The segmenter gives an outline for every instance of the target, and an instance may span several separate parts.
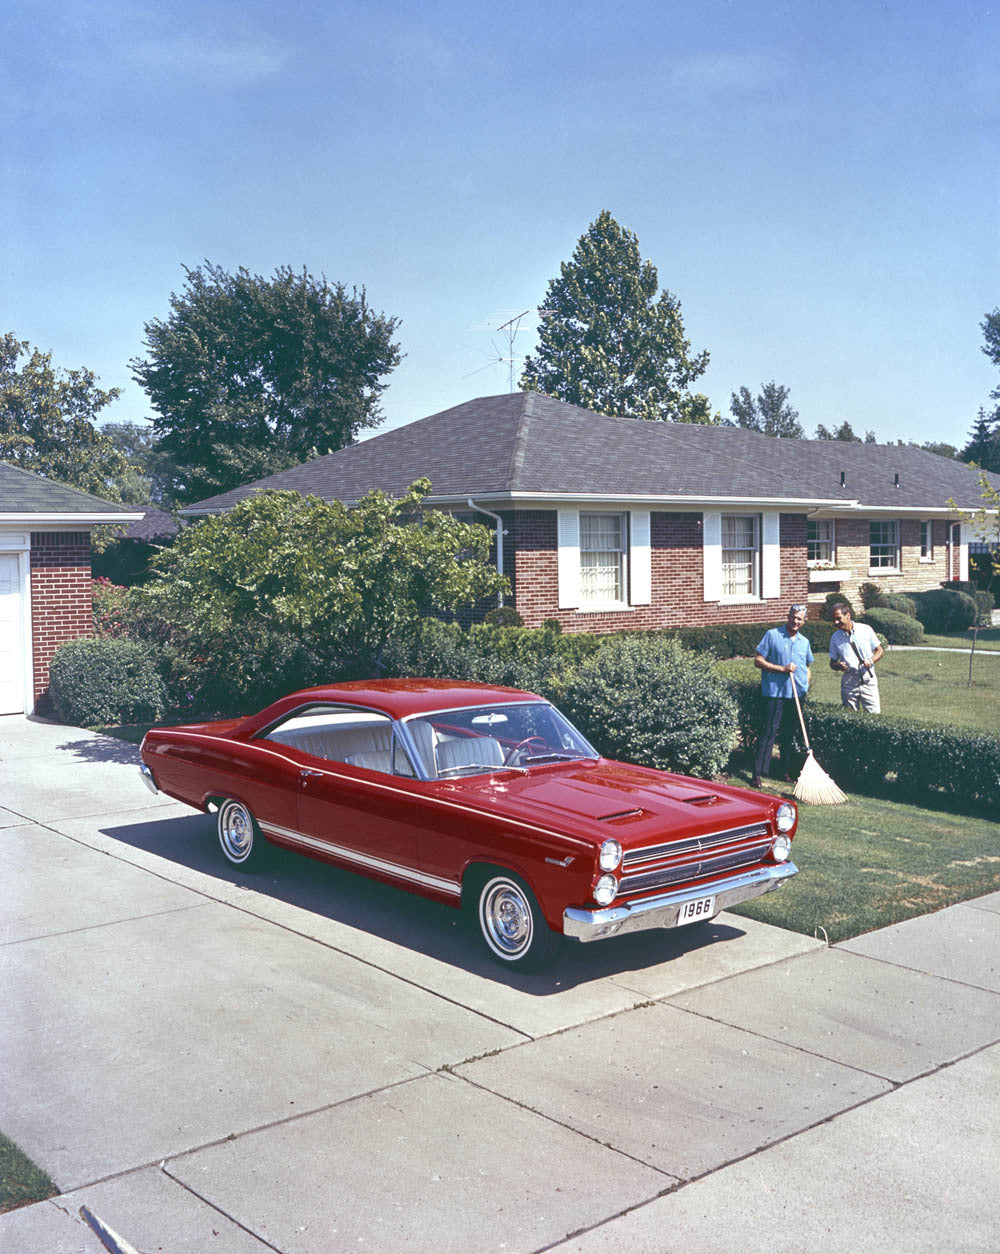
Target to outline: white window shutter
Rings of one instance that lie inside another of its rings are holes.
[[[763,599],[775,599],[781,596],[780,533],[780,515],[776,512],[764,512],[763,517],[762,554],[762,590],[761,594]]]
[[[651,604],[652,596],[650,510],[632,510],[630,514],[630,535],[629,539],[630,559],[630,576],[629,603],[633,605]]]
[[[575,510],[557,510],[558,564],[558,605],[560,609],[577,608],[580,602],[580,559],[579,536],[579,513]]]
[[[717,602],[721,599],[722,591],[721,519],[721,514],[717,512],[704,512],[703,517],[703,558],[704,600]]]
[[[959,564],[959,570],[958,579],[962,581],[969,581],[969,537],[970,527],[964,523],[958,523],[957,533]]]

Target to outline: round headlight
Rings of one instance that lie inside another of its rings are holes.
[[[593,892],[594,899],[598,904],[603,906],[611,904],[617,893],[617,881],[613,875],[607,874],[601,876],[597,881]]]
[[[772,848],[772,855],[777,863],[784,862],[790,857],[791,847],[791,838],[785,835],[780,835],[775,838]]]
[[[611,871],[616,870],[622,860],[622,849],[620,843],[613,839],[608,839],[602,843],[599,856],[599,864],[602,871]]]
[[[778,808],[776,815],[776,825],[779,832],[785,833],[791,830],[795,823],[796,819],[796,810],[794,806],[787,802],[783,802]]]

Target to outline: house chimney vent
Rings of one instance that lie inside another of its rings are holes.
[[[894,485],[897,489],[900,485],[900,477],[898,472],[894,474]]]
[[[846,486],[846,472],[841,470],[840,475],[840,486],[842,487]]]

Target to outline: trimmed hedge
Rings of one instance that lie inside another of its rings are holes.
[[[917,616],[926,631],[931,634],[944,634],[950,631],[962,631],[975,623],[979,612],[976,601],[966,593],[954,589],[938,588],[909,594],[917,609]]]
[[[561,706],[601,753],[613,758],[680,773],[714,777],[724,771],[738,739],[738,710],[725,681],[715,676],[702,658],[686,649],[675,638],[618,634],[605,637],[598,651],[581,665],[569,681]]]
[[[163,681],[158,673],[154,651],[140,642],[120,638],[107,637],[92,639],[79,639],[65,643],[56,651],[50,666],[50,694],[58,716],[62,721],[79,726],[90,726],[159,721],[165,712],[165,693]]]
[[[923,625],[913,617],[889,608],[877,606],[868,610],[860,621],[867,623],[891,645],[916,645],[922,642],[924,635]]]
[[[1000,809],[1000,738],[962,730],[937,727],[904,718],[864,714],[831,705],[809,702],[804,709],[811,743],[820,764],[842,787],[851,791],[884,793],[888,788],[898,800],[924,801],[935,796],[957,800],[961,810],[971,802]],[[763,704],[759,683],[751,679],[729,680],[730,686],[738,702],[741,737],[745,749],[754,746],[763,722]]]

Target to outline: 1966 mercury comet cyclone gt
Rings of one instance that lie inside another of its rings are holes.
[[[270,842],[473,911],[489,953],[511,967],[535,966],[548,956],[560,934],[585,941],[656,927],[672,927],[707,920],[726,907],[776,889],[798,871],[789,858],[798,815],[791,802],[742,789],[604,759],[550,703],[532,693],[468,682],[402,679],[338,684],[295,692],[249,718],[150,730],[143,741],[141,770],[148,786],[203,810],[217,810],[219,843],[230,863],[250,868]]]

